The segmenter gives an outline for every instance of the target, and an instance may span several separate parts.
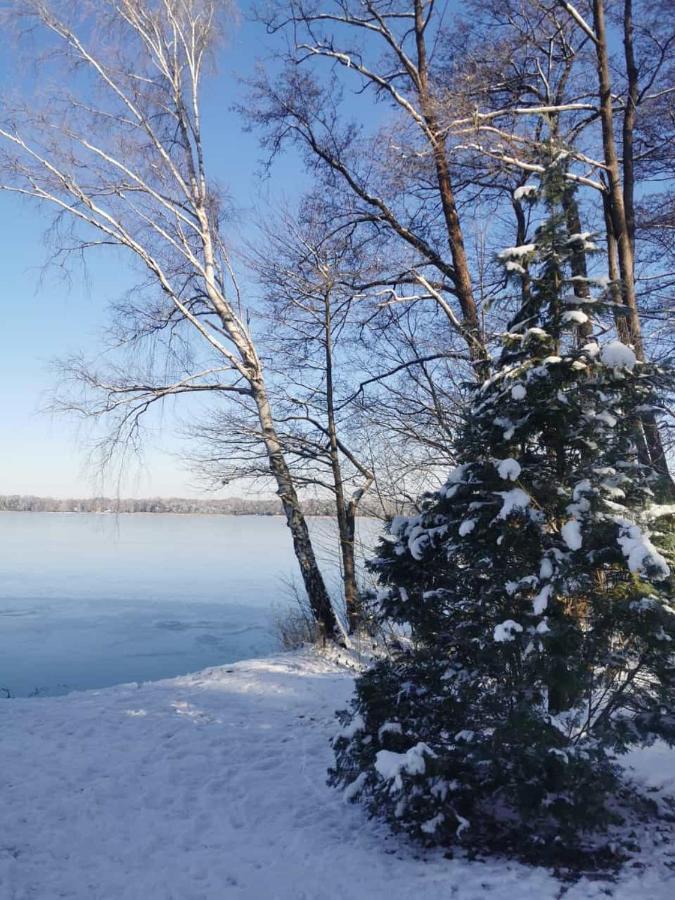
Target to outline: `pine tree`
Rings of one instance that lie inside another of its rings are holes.
[[[503,349],[492,374],[471,397],[455,447],[458,464],[441,490],[424,498],[420,515],[394,518],[371,565],[383,587],[380,597],[383,614],[405,626],[411,638],[407,648],[375,665],[359,679],[351,713],[342,713],[343,729],[335,740],[336,763],[330,778],[399,828],[427,842],[497,848],[538,861],[578,860],[580,848],[600,855],[610,842],[606,835],[633,793],[616,758],[626,750],[662,738],[675,744],[675,605],[669,566],[650,538],[648,523],[655,474],[639,461],[640,426],[637,412],[653,405],[664,373],[638,362],[631,348],[613,339],[599,344],[593,335],[593,317],[603,315],[605,293],[589,278],[589,291],[575,291],[569,262],[574,248],[596,249],[589,234],[570,235],[566,230],[562,194],[571,189],[564,173],[565,153],[553,156],[538,190],[527,195],[546,212],[532,244],[507,250],[500,257],[514,277],[522,279],[523,304],[503,337]]]

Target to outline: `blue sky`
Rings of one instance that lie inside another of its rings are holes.
[[[103,253],[88,261],[88,282],[76,272],[69,284],[56,271],[43,268],[49,254],[43,238],[50,216],[46,209],[0,193],[0,221],[2,225],[2,254],[0,258],[3,321],[0,360],[0,408],[4,425],[0,432],[0,494],[27,493],[64,497],[97,494],[102,486],[87,463],[87,453],[76,423],[44,412],[56,377],[49,364],[54,358],[97,348],[105,318],[105,302],[118,298],[131,281],[118,256]],[[251,209],[264,197],[272,201],[296,196],[306,182],[299,160],[286,157],[276,165],[274,182],[264,182],[256,174],[260,155],[256,135],[242,131],[240,117],[229,109],[238,95],[237,77],[249,72],[265,38],[261,26],[241,21],[223,51],[218,76],[207,83],[204,101],[205,133],[212,174],[231,191],[238,213],[232,228],[234,240],[251,229]],[[182,450],[171,409],[165,411],[161,426],[146,447],[142,466],[133,465],[120,489],[127,496],[174,495],[197,496],[200,488],[178,458]],[[0,87],[13,84],[7,66],[0,63]],[[117,484],[104,483],[103,487],[112,493],[118,489]]]

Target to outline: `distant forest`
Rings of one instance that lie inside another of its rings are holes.
[[[35,512],[57,512],[100,513],[104,512],[123,513],[156,513],[230,515],[281,515],[283,510],[277,498],[214,498],[202,499],[168,498],[120,499],[101,497],[83,499],[60,499],[21,495],[0,496],[0,511]],[[307,516],[334,515],[334,504],[329,500],[309,498],[303,504]]]

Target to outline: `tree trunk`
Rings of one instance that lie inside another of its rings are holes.
[[[351,515],[345,499],[344,484],[340,459],[334,399],[333,362],[333,350],[331,293],[329,288],[324,295],[324,336],[329,454],[335,494],[336,510],[342,566],[343,588],[348,631],[351,635],[357,628],[360,620],[358,587],[356,577],[354,538],[355,534],[355,507]]]
[[[355,554],[355,534],[356,510],[350,502],[345,511],[345,532],[344,539],[341,538],[343,573],[343,580],[349,629],[350,634],[356,630],[361,622],[360,598],[357,584]]]
[[[633,243],[627,217],[624,194],[614,132],[611,84],[603,0],[593,0],[593,11],[596,40],[596,55],[600,97],[600,112],[605,162],[607,167],[608,191],[607,217],[611,227],[618,257],[622,301],[627,310],[619,331],[622,340],[633,345],[637,358],[644,363],[645,355],[635,289]],[[661,492],[663,499],[673,499],[675,495],[675,483],[670,473],[655,414],[646,413],[641,416],[650,465],[661,478]],[[632,54],[632,4],[627,0],[625,10],[630,17],[625,29],[625,44],[629,83],[629,109],[637,97],[637,72]],[[632,133],[635,110],[633,105],[632,114],[628,115],[628,122],[624,118],[624,140],[628,131],[630,163],[627,190],[632,213],[633,185]]]
[[[604,0],[593,0],[593,10],[596,39],[596,54],[600,99],[600,115],[602,128],[603,148],[608,180],[609,212],[618,253],[622,300],[627,309],[626,320],[632,344],[639,359],[645,360],[635,291],[633,251],[627,227],[622,184],[614,131],[610,73],[604,11]]]
[[[626,344],[630,343],[630,329],[623,312],[623,305],[619,286],[620,280],[619,260],[617,243],[614,237],[609,198],[606,192],[603,196],[603,201],[607,240],[607,252],[608,272],[611,284],[610,289],[610,295],[613,305],[614,318],[618,336]],[[641,418],[636,415],[636,433],[638,448],[638,458],[643,465],[649,466],[651,462],[651,456],[647,443]]]
[[[337,456],[337,446],[334,453],[331,445],[331,463],[336,490],[336,508],[339,537],[344,597],[348,631],[351,634],[357,629],[360,621],[359,600],[355,561],[355,511],[350,513],[349,505],[345,502],[344,491],[339,460]]]
[[[206,287],[223,324],[224,329],[237,348],[244,363],[241,370],[249,385],[257,409],[262,438],[266,451],[271,474],[276,481],[277,489],[291,534],[295,553],[311,609],[321,633],[322,640],[340,640],[340,631],[325,583],[319,569],[306,522],[289,468],[275,426],[261,364],[252,339],[218,291],[214,279],[214,255],[207,212],[203,210],[203,237],[205,258],[207,263]]]
[[[623,123],[623,191],[627,230],[633,253],[635,242],[635,222],[634,199],[635,180],[634,167],[634,133],[639,95],[638,81],[639,75],[635,59],[633,41],[633,29],[632,0],[624,0],[624,48],[628,88]]]
[[[341,640],[340,629],[332,607],[329,595],[317,563],[308,528],[276,431],[263,378],[259,375],[250,381],[259,416],[263,439],[267,452],[271,472],[277,484],[277,492],[281,500],[288,526],[291,531],[294,549],[312,612],[319,627],[323,640]]]
[[[614,229],[611,212],[611,202],[608,194],[603,192],[603,207],[607,240],[607,255],[608,273],[611,284],[609,291],[613,307],[614,318],[619,338],[625,343],[630,343],[631,338],[629,326],[622,308],[623,304],[620,287],[621,277],[619,263],[619,256],[617,243],[614,233]]]
[[[525,326],[529,327],[535,323],[531,320],[537,313],[537,305],[532,295],[529,273],[526,268],[520,280],[521,296],[520,308],[508,323],[508,331],[517,330]],[[525,243],[527,234],[527,223],[522,203],[512,198],[512,203],[516,219],[516,230],[515,245],[519,246]]]
[[[489,356],[483,336],[472,286],[472,281],[467,259],[462,230],[454,195],[444,138],[440,127],[429,85],[427,52],[425,38],[424,2],[415,0],[415,30],[418,64],[418,92],[421,110],[427,129],[432,150],[441,203],[454,270],[453,281],[457,297],[462,313],[465,338],[477,378],[482,380],[489,375]]]

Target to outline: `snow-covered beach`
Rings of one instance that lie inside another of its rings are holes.
[[[595,876],[563,884],[549,871],[496,860],[484,862],[426,852],[393,835],[324,782],[332,756],[329,740],[336,730],[334,711],[345,706],[352,690],[353,670],[317,653],[305,651],[238,663],[170,680],[77,693],[57,698],[14,699],[0,703],[0,785],[0,897],[4,900],[275,900],[437,900],[481,898],[531,900],[599,898],[666,900],[675,894],[675,841],[662,832],[643,837],[643,852],[612,880]],[[675,794],[675,753],[656,746],[632,760],[638,777],[652,789]]]

